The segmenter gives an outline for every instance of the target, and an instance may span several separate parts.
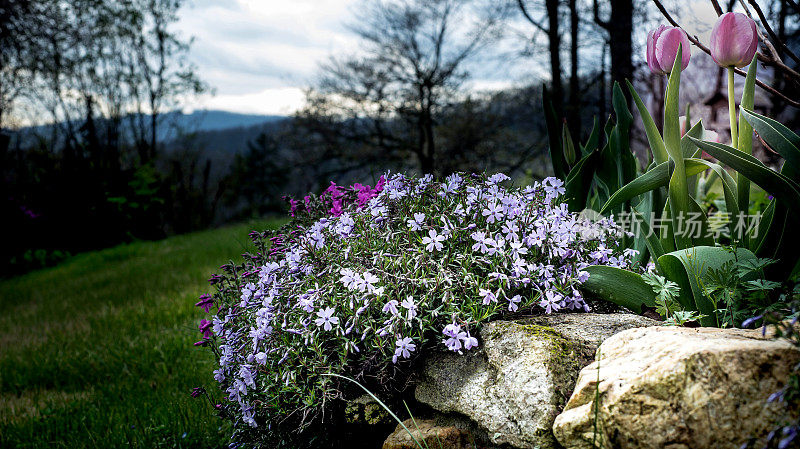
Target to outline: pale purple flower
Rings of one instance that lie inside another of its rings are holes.
[[[466,338],[466,332],[462,332],[460,326],[454,323],[448,325],[443,329],[443,334],[449,338],[442,340],[448,349],[455,352],[460,352],[462,345],[462,340]]]
[[[435,229],[429,229],[429,236],[422,239],[422,243],[426,246],[426,250],[430,252],[440,251],[443,249],[443,245],[441,242],[446,241],[447,237],[443,235],[439,235]]]
[[[489,303],[493,302],[497,302],[497,298],[495,294],[491,291],[490,290],[481,288],[480,290],[479,288],[479,294],[483,299],[482,303],[485,305],[491,304]]]
[[[490,251],[489,245],[493,245],[493,240],[489,237],[487,237],[485,232],[481,231],[476,231],[471,234],[471,238],[477,242],[472,246],[472,251],[479,251],[483,253],[486,253]]]
[[[409,358],[412,352],[416,349],[416,345],[415,345],[410,337],[405,337],[396,341],[397,348],[393,357],[393,363],[396,363],[399,357],[401,356],[404,358]]]
[[[423,225],[424,225],[425,215],[424,213],[414,213],[413,219],[408,219],[407,224],[411,231],[417,231],[421,230]]]
[[[389,312],[393,315],[398,315],[398,311],[397,307],[399,303],[396,299],[392,299],[385,304],[382,310],[385,313]]]
[[[482,212],[482,214],[486,219],[487,223],[493,223],[502,220],[503,216],[503,207],[495,202],[490,202],[487,206]]]
[[[401,306],[407,310],[407,320],[411,320],[417,316],[417,307],[412,296],[407,296],[407,298],[401,302]]]
[[[491,185],[495,185],[500,183],[501,182],[506,181],[512,179],[506,175],[502,173],[496,173],[488,178],[487,183],[487,184]]]
[[[478,342],[476,338],[471,336],[468,332],[466,336],[463,340],[464,349],[469,350],[473,348],[478,346]]]
[[[364,286],[364,290],[369,292],[374,293],[376,289],[375,284],[381,281],[379,278],[368,271],[363,273]]]
[[[561,306],[561,302],[563,298],[561,294],[548,290],[545,295],[545,297],[540,300],[539,306],[545,309],[545,312],[548,314],[560,310]]]
[[[521,301],[521,295],[518,294],[508,299],[509,303],[508,310],[511,312],[516,312],[518,309],[518,305]]]
[[[324,328],[325,331],[330,331],[333,325],[338,325],[339,321],[338,317],[332,316],[336,309],[329,307],[323,310],[320,310],[316,313],[318,317],[315,321],[315,324]]]

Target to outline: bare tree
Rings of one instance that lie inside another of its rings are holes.
[[[305,117],[313,117],[314,111],[346,121],[346,125],[336,133],[361,144],[364,152],[376,147],[388,157],[403,159],[405,152],[415,156],[421,173],[432,173],[436,170],[437,140],[435,133],[437,117],[448,103],[456,100],[462,83],[468,76],[467,64],[477,56],[486,45],[498,36],[503,8],[477,0],[381,0],[364,3],[356,23],[352,28],[361,39],[364,52],[349,58],[333,59],[323,67],[323,75],[319,87],[310,94],[311,106],[306,111]]]

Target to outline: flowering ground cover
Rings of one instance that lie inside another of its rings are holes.
[[[201,401],[188,396],[193,386],[212,383],[213,363],[201,349],[186,351],[194,340],[196,311],[190,303],[207,288],[206,275],[232,256],[250,250],[247,231],[279,225],[275,223],[258,222],[177,237],[158,242],[141,242],[78,256],[63,265],[0,282],[0,415],[0,448],[62,447],[67,448],[95,447],[100,448],[129,447],[153,448],[226,447],[230,430]]]
[[[245,263],[225,266],[224,274],[211,277],[219,293],[201,297],[196,305],[213,316],[200,320],[201,345],[211,347],[220,361],[214,375],[227,397],[216,407],[235,424],[234,440],[270,446],[305,447],[307,440],[291,441],[296,429],[314,426],[314,437],[324,433],[318,425],[336,425],[323,417],[342,405],[348,389],[329,374],[347,374],[383,391],[402,390],[409,362],[430,350],[470,351],[481,343],[474,336],[483,322],[517,313],[545,313],[590,310],[578,288],[589,278],[584,268],[594,264],[629,269],[635,251],[619,248],[620,231],[611,218],[593,222],[569,211],[562,201],[563,182],[553,177],[523,188],[512,186],[507,176],[454,174],[441,181],[386,173],[374,187],[358,185],[346,188],[333,184],[319,197],[306,197],[302,203],[290,201],[296,219],[279,232],[268,234],[252,233],[259,251],[245,256]]]

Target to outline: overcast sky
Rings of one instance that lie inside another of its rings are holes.
[[[289,114],[302,104],[303,94],[302,89],[312,84],[319,63],[335,53],[351,53],[358,48],[358,38],[346,28],[353,19],[359,0],[191,0],[181,11],[181,18],[176,28],[186,37],[195,36],[190,58],[197,65],[200,76],[215,89],[216,95],[205,95],[186,108],[218,109],[244,113],[273,114]],[[483,73],[477,73],[470,85],[476,89],[492,89],[532,81],[531,76],[546,76],[546,72],[537,73],[535,69],[545,70],[546,60],[534,65],[530,60],[509,63],[504,67],[483,64],[479,66]],[[686,23],[689,33],[698,34],[706,41],[714,15],[710,5],[705,2],[689,0],[691,15],[708,16],[708,20]],[[700,30],[694,27],[699,22]]]
[[[176,28],[185,36],[195,36],[190,58],[197,66],[199,75],[215,89],[216,95],[205,95],[186,108],[218,109],[246,113],[273,114],[289,114],[302,104],[304,87],[312,85],[319,63],[336,53],[351,53],[358,49],[358,39],[346,26],[352,22],[359,0],[191,0],[181,11],[181,19]],[[471,88],[486,90],[506,87],[513,84],[509,70],[495,70],[472,79]]]
[[[216,90],[216,95],[201,97],[195,107],[250,113],[275,114],[288,114],[302,103],[302,87],[307,86],[312,79],[318,62],[324,60],[327,56],[354,44],[356,38],[344,27],[354,0],[191,0],[181,12],[181,19],[176,28],[185,36],[195,36],[190,58],[197,65],[199,74]]]

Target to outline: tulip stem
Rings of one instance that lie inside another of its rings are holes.
[[[731,146],[737,149],[739,148],[738,142],[736,114],[736,109],[734,87],[734,67],[728,67],[728,98],[730,119],[731,137]]]

